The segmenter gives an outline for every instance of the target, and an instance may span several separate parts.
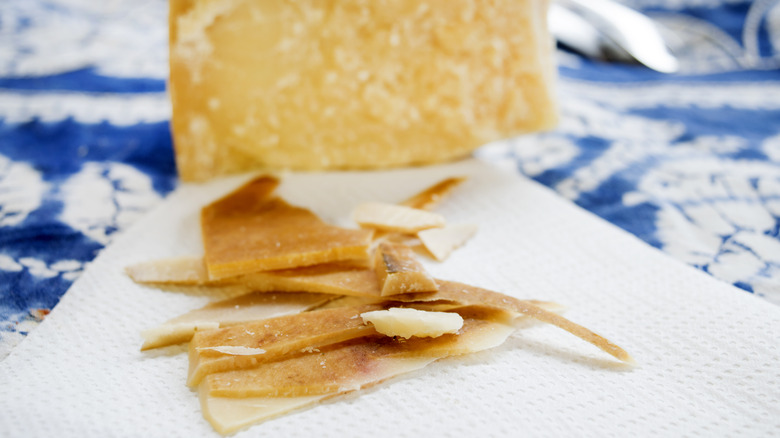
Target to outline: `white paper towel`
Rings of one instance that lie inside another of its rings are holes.
[[[663,255],[628,234],[565,201],[540,185],[475,160],[438,167],[370,173],[290,174],[278,190],[289,202],[310,208],[330,222],[351,227],[350,210],[360,202],[373,200],[397,202],[447,175],[469,175],[469,181],[438,209],[451,223],[478,223],[478,234],[444,263],[426,262],[435,276],[481,286],[521,297],[556,301],[570,308],[565,316],[602,334],[628,350],[641,365],[628,370],[593,347],[551,326],[537,326],[517,332],[501,347],[477,355],[440,361],[420,372],[392,380],[368,390],[254,426],[236,436],[599,436],[665,435],[670,436],[764,436],[780,434],[780,309]],[[123,266],[148,259],[201,252],[197,215],[202,205],[236,187],[244,179],[233,178],[202,185],[185,185],[107,249],[94,262],[43,323],[0,366],[0,437],[218,436],[201,416],[197,395],[185,386],[187,359],[182,346],[140,353],[140,331],[207,302],[208,297],[135,285],[123,273]]]

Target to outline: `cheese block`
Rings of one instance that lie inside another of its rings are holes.
[[[414,0],[344,0],[337,2],[263,0],[170,0],[170,91],[173,105],[172,128],[178,169],[182,180],[204,180],[217,175],[259,168],[320,169],[349,168],[371,168],[431,163],[463,157],[482,144],[518,134],[550,128],[555,124],[553,42],[546,25],[547,0],[438,0],[424,3]]]

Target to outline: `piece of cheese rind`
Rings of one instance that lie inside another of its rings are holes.
[[[219,328],[220,324],[218,322],[202,321],[191,321],[193,322],[175,323],[166,323],[160,326],[148,329],[141,332],[144,342],[141,348],[142,351],[188,342],[198,330],[209,330]]]
[[[350,340],[359,337],[377,335],[373,327],[365,325],[359,316],[363,312],[381,309],[379,305],[368,304],[354,307],[341,307],[315,310],[308,312],[251,322],[218,330],[197,333],[190,343],[188,383],[191,387],[197,385],[208,374],[252,367],[262,362],[277,360],[285,355],[298,352],[304,349],[312,349]],[[236,355],[223,353],[214,347],[241,347],[253,349],[261,349],[262,353]]]
[[[399,308],[395,307],[385,310],[380,310],[363,313],[361,317],[364,322],[373,324],[377,332],[391,337],[398,336],[408,339],[412,337],[437,337],[449,333],[457,333],[463,325],[463,318],[456,313],[416,310],[411,308]]]
[[[439,290],[437,292],[420,294],[414,293],[397,295],[392,298],[398,302],[424,301],[442,301],[462,304],[466,306],[470,305],[494,308],[533,318],[539,321],[556,326],[572,334],[593,345],[619,360],[632,365],[635,361],[627,352],[617,345],[600,335],[555,313],[535,304],[533,300],[521,300],[515,297],[466,284],[438,279]]]
[[[390,296],[399,294],[421,292],[433,292],[439,289],[434,279],[416,259],[411,249],[404,245],[385,242],[380,242],[375,251],[375,265],[376,277],[380,286],[382,296]]]
[[[170,92],[173,106],[172,127],[178,172],[183,181],[208,179],[221,174],[239,172],[254,168],[295,169],[373,168],[432,163],[456,159],[489,142],[527,132],[551,128],[556,123],[553,46],[546,24],[547,0],[452,1],[421,3],[415,0],[400,0],[389,3],[348,0],[332,3],[310,0],[295,2],[234,0],[170,1]]]
[[[237,278],[236,282],[252,290],[263,291],[301,291],[335,295],[340,295],[362,297],[380,297],[381,293],[375,270],[368,268],[360,268],[340,263],[325,264],[299,268],[251,274]]]
[[[269,175],[259,175],[246,182],[242,185],[225,195],[211,203],[210,206],[213,210],[224,212],[240,212],[246,209],[261,205],[272,197],[276,189],[282,182],[277,177]]]
[[[208,395],[223,397],[292,397],[338,393],[359,389],[398,374],[396,367],[398,360],[421,358],[435,359],[474,352],[500,345],[514,329],[508,325],[479,317],[490,313],[464,313],[463,326],[458,334],[447,334],[437,337],[414,337],[405,341],[387,337],[362,338],[309,353],[261,364],[254,368],[211,374],[204,381]]]
[[[126,267],[125,271],[130,278],[137,283],[166,284],[193,285],[204,285],[210,283],[204,263],[203,258],[199,256],[186,256],[180,257],[148,261],[134,264]]]
[[[444,261],[453,251],[466,243],[477,232],[477,226],[472,224],[458,224],[456,225],[448,225],[442,228],[431,229],[418,232],[417,235],[423,245],[434,257],[437,261]]]
[[[301,355],[285,360],[261,364],[257,368],[230,372],[212,374],[204,380],[210,395],[220,397],[294,397],[333,394],[357,390],[375,380],[378,375],[387,374],[389,368],[393,368],[398,359],[393,357],[393,351],[383,352],[381,344],[357,340],[348,343]],[[436,358],[419,355],[414,358],[420,360],[425,364],[432,362]],[[388,357],[383,361],[379,361],[382,356]]]
[[[240,346],[224,345],[226,346],[204,347],[198,347],[197,349],[199,352],[208,350],[210,351],[214,351],[220,354],[227,355],[237,356],[260,355],[264,354],[266,350],[260,348],[256,348]]]
[[[466,181],[466,177],[449,177],[431,186],[398,204],[407,207],[425,210],[430,210],[434,208],[448,196],[452,190],[461,184]]]
[[[348,260],[367,259],[372,234],[370,230],[345,229],[327,224],[309,210],[291,205],[280,198],[271,195],[273,182],[261,178],[246,184],[228,195],[204,207],[201,212],[201,229],[205,252],[205,263],[210,280],[214,280],[265,271],[287,269]]]
[[[379,230],[412,234],[425,229],[441,227],[445,226],[445,220],[441,215],[422,210],[399,205],[375,202],[370,202],[359,205],[355,208],[352,214],[353,220],[362,227],[375,229]]]
[[[209,330],[235,324],[302,312],[326,303],[332,298],[320,294],[294,293],[277,294],[269,293],[252,293],[229,299],[211,303],[201,308],[193,310],[170,320],[156,327],[143,331],[142,336],[145,340],[140,350],[147,350],[190,341],[197,331]]]
[[[366,261],[362,259],[336,262],[298,268],[263,272],[217,280],[209,280],[202,257],[191,256],[171,259],[162,259],[135,264],[126,268],[128,275],[135,281],[141,283],[189,286],[202,286],[231,285],[255,292],[304,292],[364,297],[380,296],[381,294],[374,269],[366,267]]]
[[[229,435],[249,426],[283,415],[297,409],[312,405],[332,395],[321,395],[297,397],[275,397],[231,398],[210,396],[205,385],[201,385],[198,392],[203,416],[217,432],[223,435]]]

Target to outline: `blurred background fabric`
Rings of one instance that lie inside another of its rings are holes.
[[[780,305],[780,2],[727,0],[634,0],[622,2],[652,16],[682,66],[679,74],[665,75],[639,66],[593,61],[559,49],[561,124],[556,130],[486,145],[477,155],[500,166],[512,168],[677,259],[741,289]],[[160,202],[176,187],[177,179],[168,122],[171,110],[166,93],[167,59],[167,0],[6,0],[0,3],[0,360],[44,318],[92,259],[119,233]]]

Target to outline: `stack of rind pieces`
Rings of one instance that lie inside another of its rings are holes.
[[[481,288],[431,277],[416,257],[416,250],[440,260],[474,234],[475,226],[455,226],[458,232],[442,233],[426,244],[425,232],[447,230],[445,218],[429,211],[465,179],[449,178],[396,205],[372,203],[356,206],[352,216],[362,229],[346,229],[327,224],[309,210],[289,204],[273,194],[280,181],[276,177],[260,176],[201,210],[201,226],[205,256],[150,261],[127,267],[127,272],[134,281],[146,284],[208,287],[236,286],[242,294],[184,314],[143,333],[145,340],[142,350],[189,342],[188,385],[199,389],[203,415],[223,435],[342,393],[358,390],[425,366],[437,359],[480,351],[500,345],[517,328],[517,319],[528,318],[556,325],[593,344],[623,362],[633,361],[624,350],[602,337],[554,313],[557,307],[552,303],[523,300]]]

